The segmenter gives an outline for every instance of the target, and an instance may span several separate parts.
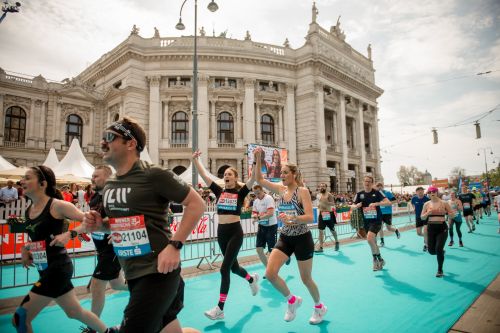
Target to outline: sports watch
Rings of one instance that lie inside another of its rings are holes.
[[[174,248],[179,250],[183,247],[183,243],[181,241],[173,240],[169,240],[168,243],[168,245],[172,245]]]

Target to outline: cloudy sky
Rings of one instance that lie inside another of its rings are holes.
[[[482,148],[486,148],[488,169],[500,160],[500,2],[496,0],[436,0],[402,1],[390,0],[318,0],[317,5],[319,13],[317,22],[328,30],[341,14],[341,25],[347,37],[346,42],[365,55],[367,45],[371,42],[377,85],[386,91],[379,100],[380,118],[379,128],[382,157],[382,172],[387,183],[397,183],[396,173],[400,165],[413,165],[423,171],[427,169],[433,177],[446,178],[454,166],[464,167],[469,175],[481,173],[485,168]],[[21,13],[8,15],[0,27],[0,67],[7,71],[33,75],[42,74],[45,78],[59,81],[67,77],[74,77],[89,65],[128,37],[133,23],[138,26],[142,37],[153,37],[153,26],[158,28],[162,37],[182,35],[175,29],[182,0],[72,0],[22,1]],[[217,0],[220,10],[214,14],[205,9],[210,0],[199,0],[198,23],[210,34],[213,30],[217,35],[226,29],[228,37],[242,39],[248,29],[254,41],[280,45],[288,38],[293,49],[302,46],[311,18],[311,0]],[[188,0],[182,17],[187,29],[183,34],[191,34],[193,27],[193,0]],[[496,110],[481,120],[482,138],[476,141],[473,122],[492,109]],[[439,144],[432,145],[431,127],[438,127]]]

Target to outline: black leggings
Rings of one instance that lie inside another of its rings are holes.
[[[450,240],[453,241],[453,235],[454,237],[453,229],[453,225],[455,225],[455,228],[459,239],[461,242],[462,237],[462,233],[460,229],[462,224],[462,222],[458,222],[453,219],[451,219],[449,231]]]
[[[444,248],[448,235],[448,228],[445,222],[439,224],[428,224],[427,228],[428,238],[428,250],[429,254],[433,255],[437,255],[438,267],[438,271],[443,271],[444,256],[444,252],[445,254]]]
[[[243,230],[240,222],[224,224],[219,224],[217,232],[219,245],[224,258],[220,269],[221,279],[220,294],[227,294],[230,286],[230,272],[238,275],[244,278],[248,275],[247,271],[238,264],[237,257],[243,242]]]

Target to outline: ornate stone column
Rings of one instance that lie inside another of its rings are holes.
[[[326,168],[326,148],[327,150],[325,131],[325,124],[324,101],[323,84],[317,81],[314,86],[315,90],[316,103],[316,132],[319,149],[320,149],[319,164],[320,169]]]
[[[244,99],[243,112],[243,118],[248,122],[249,126],[244,126],[243,137],[244,144],[255,143],[255,127],[249,124],[255,124],[255,89],[255,80],[250,78],[245,78],[244,81],[245,95]]]
[[[152,161],[154,164],[158,164],[159,160],[159,139],[161,119],[160,116],[160,111],[161,106],[160,101],[160,86],[161,76],[155,76],[157,75],[148,77],[149,83],[150,92],[149,107],[149,117],[148,140],[148,151]]]
[[[285,124],[285,140],[288,146],[288,158],[291,163],[297,163],[297,149],[296,132],[295,109],[295,84],[287,83],[286,86],[287,90],[286,99],[286,116]]]
[[[4,138],[3,137],[4,135],[4,129],[5,131],[4,124],[5,115],[4,104],[4,94],[0,94],[0,137]]]
[[[374,107],[374,115],[373,134],[374,140],[373,153],[375,157],[376,161],[376,168],[374,177],[375,176],[377,180],[378,181],[383,181],[381,173],[380,151],[379,142],[378,121],[378,107]]]
[[[341,156],[341,162],[338,174],[340,176],[339,191],[344,192],[347,190],[347,178],[346,174],[348,169],[348,150],[347,143],[346,120],[346,106],[344,96],[341,92],[339,92],[340,96],[339,95],[340,105],[340,110],[338,122],[340,128],[341,150],[342,155]]]
[[[169,110],[168,101],[163,101],[162,104],[162,117],[163,121],[162,122],[163,128],[162,135],[162,139],[167,140],[170,138],[169,128],[170,128]]]
[[[208,152],[209,130],[209,112],[208,89],[208,76],[200,73],[198,76],[198,142],[198,149],[202,152],[201,159],[203,165],[207,165],[208,159]]]
[[[241,147],[243,146],[241,136],[242,138],[242,120],[241,116],[242,112],[241,108],[242,109],[240,101],[236,101],[236,115],[235,134],[235,139],[236,147],[240,148]]]
[[[361,102],[362,101],[359,101],[358,106],[358,120],[357,118],[358,126],[358,133],[359,131],[358,137],[360,156],[360,170],[359,177],[363,178],[366,172],[366,153],[365,148],[364,125],[363,106]]]
[[[36,115],[35,108],[35,100],[31,99],[29,115],[27,118],[28,122],[28,126],[26,136],[27,140],[32,140],[35,136],[35,132],[34,134],[35,129],[35,125],[36,119],[35,120]]]
[[[257,143],[261,144],[262,143],[261,132],[261,118],[260,109],[260,105],[258,102],[256,105],[256,131],[257,135],[256,139]]]
[[[210,147],[215,148],[217,147],[217,131],[216,110],[215,105],[216,103],[214,99],[210,103],[210,127],[211,131],[210,138]]]

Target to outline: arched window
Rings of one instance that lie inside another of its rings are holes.
[[[18,142],[25,142],[26,119],[26,115],[25,111],[21,108],[17,106],[12,106],[7,109],[5,119],[5,141]]]
[[[223,112],[219,114],[217,122],[218,143],[234,143],[234,127],[233,118],[231,114],[227,112]]]
[[[72,114],[67,117],[66,122],[65,144],[66,146],[70,146],[73,139],[77,138],[81,147],[82,145],[83,122],[82,120],[78,115]]]
[[[266,114],[261,117],[261,132],[262,140],[263,144],[274,144],[275,142],[274,129],[274,122],[273,118],[269,115]]]
[[[172,169],[172,170],[176,175],[180,175],[186,171],[187,170],[186,167],[182,166],[177,166]]]
[[[172,118],[172,124],[171,139],[173,144],[184,144],[188,143],[188,129],[189,125],[187,113],[183,112],[176,112]]]
[[[117,112],[113,117],[113,121],[115,122],[119,120],[119,115]]]

